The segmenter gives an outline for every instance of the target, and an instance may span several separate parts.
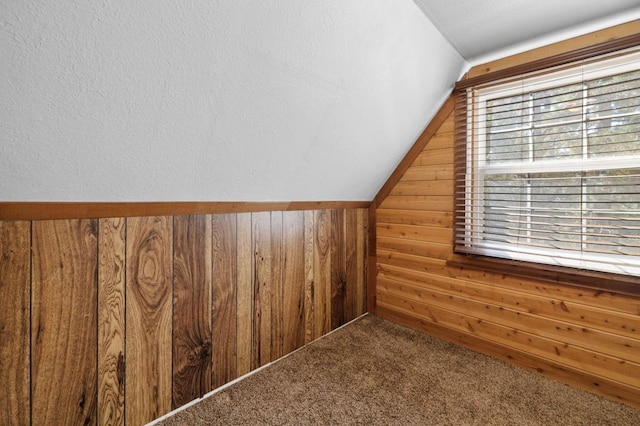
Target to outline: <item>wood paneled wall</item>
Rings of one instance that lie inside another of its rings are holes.
[[[254,369],[275,360],[366,312],[366,281],[367,209],[339,209],[145,217],[0,222],[0,425],[49,424],[116,424],[139,425],[154,419]]]
[[[640,298],[561,285],[541,281],[447,265],[447,260],[453,260],[453,209],[454,205],[453,156],[453,112],[438,129],[399,180],[381,200],[376,212],[377,275],[375,314],[494,356],[567,383],[640,407]]]

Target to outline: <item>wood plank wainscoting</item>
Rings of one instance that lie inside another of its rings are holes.
[[[375,286],[375,311],[376,315],[426,332],[564,382],[640,408],[640,297],[609,291],[600,291],[506,273],[494,273],[454,264],[453,242],[454,176],[454,104],[451,98],[445,104],[388,183],[382,189],[375,200],[376,236],[374,250],[377,256]],[[640,31],[640,20],[553,46],[550,52],[568,50]],[[541,52],[529,52],[522,58],[513,58],[478,68],[489,73],[502,63],[511,64],[524,62],[526,58],[542,56]],[[471,75],[481,73],[475,68]]]
[[[621,294],[584,289],[532,279],[446,265],[453,257],[453,116],[451,112],[424,149],[381,203],[376,212],[377,254],[376,315],[401,323],[579,387],[640,407],[640,298]]]
[[[238,377],[279,358],[366,312],[367,203],[314,204],[311,210],[294,210],[303,204],[265,211],[261,205],[243,206],[251,212],[238,212],[242,206],[225,206],[231,213],[125,217],[102,217],[110,208],[90,208],[78,217],[52,220],[8,220],[21,206],[4,204],[0,227],[0,403],[0,425],[49,424],[144,424]],[[42,215],[61,215],[53,211]]]

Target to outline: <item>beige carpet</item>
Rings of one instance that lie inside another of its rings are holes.
[[[541,377],[527,371],[372,316],[365,316],[241,381],[180,412],[160,423],[164,425],[304,425],[308,424],[371,425],[640,425],[640,411]]]

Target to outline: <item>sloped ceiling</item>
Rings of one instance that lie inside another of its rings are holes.
[[[522,36],[500,8],[516,13],[512,4],[527,5],[522,1],[366,0],[145,0],[110,2],[79,0],[54,1],[26,0],[0,2],[0,201],[238,201],[371,200],[448,95],[454,83],[469,66],[465,59],[587,19],[598,13],[616,14],[633,2],[574,0],[573,5],[588,3],[595,13],[577,20],[565,13],[551,25]],[[474,25],[475,13],[496,20],[490,27],[504,30],[511,37],[496,44],[500,32],[487,34]],[[471,8],[465,26],[458,25],[450,16],[462,3]],[[536,18],[536,27],[552,12],[537,13],[533,6],[525,6]]]
[[[442,103],[466,64],[411,0],[306,0],[208,0],[64,1],[26,0],[0,2],[0,201],[162,201],[197,200],[211,201],[370,200]]]
[[[640,0],[450,0],[413,0],[463,57],[474,64],[486,61],[489,56],[502,57],[509,53],[526,50],[566,38],[640,18]]]

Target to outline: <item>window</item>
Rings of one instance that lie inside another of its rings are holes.
[[[464,120],[463,145],[457,152],[456,252],[635,276],[640,276],[640,50],[636,48],[573,64],[470,87],[459,93],[457,104]]]

